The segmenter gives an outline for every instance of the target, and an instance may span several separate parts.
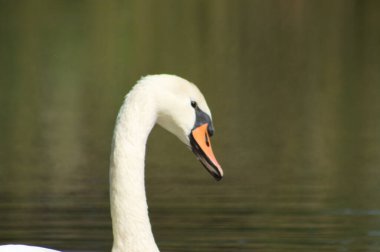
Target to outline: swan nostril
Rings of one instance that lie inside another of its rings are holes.
[[[205,140],[207,147],[210,147],[209,139],[207,135],[207,133],[205,133]]]

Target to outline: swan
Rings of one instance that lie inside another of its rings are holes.
[[[110,196],[113,239],[112,252],[159,252],[153,236],[148,214],[148,207],[146,199],[144,172],[145,153],[147,138],[156,123],[175,135],[187,146],[191,149],[201,163],[217,181],[223,178],[223,170],[214,155],[211,146],[210,138],[214,133],[214,129],[210,110],[203,95],[194,84],[178,76],[165,74],[149,75],[140,79],[126,96],[118,114],[116,121],[111,149],[110,166]],[[25,245],[4,245],[0,247],[0,252],[57,252],[57,250]]]

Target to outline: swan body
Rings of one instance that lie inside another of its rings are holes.
[[[110,163],[110,197],[113,234],[114,239],[112,252],[160,252],[155,242],[149,219],[145,188],[144,168],[146,143],[153,126],[157,123],[178,137],[185,145],[189,146],[208,172],[219,181],[223,175],[223,170],[216,160],[211,148],[210,138],[214,132],[210,111],[202,94],[195,85],[177,76],[164,74],[147,76],[141,79],[127,95],[117,117],[112,144]],[[21,245],[6,245],[0,247],[0,252],[52,252],[57,250]]]
[[[4,246],[0,246],[0,252],[59,252],[59,251],[51,249],[39,247],[23,245],[2,245]]]

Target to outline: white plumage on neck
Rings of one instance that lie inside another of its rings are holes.
[[[195,101],[197,110],[207,114],[208,122],[211,123],[211,114],[203,96],[195,85],[179,77],[171,75],[152,75],[141,79],[127,95],[118,115],[114,132],[110,161],[110,196],[112,223],[114,240],[112,252],[159,252],[153,236],[149,219],[145,188],[145,152],[147,139],[149,134],[156,122],[175,135],[188,146],[190,146],[189,134],[193,131],[196,120],[196,113],[191,104]],[[56,251],[38,247],[19,245],[0,246],[0,252],[40,252]],[[219,166],[220,172],[220,179],[223,173]],[[202,138],[207,133],[201,133]]]
[[[112,252],[155,252],[159,251],[154,240],[148,215],[148,209],[145,191],[144,168],[145,150],[147,138],[156,121],[156,114],[154,101],[154,97],[149,97],[151,92],[143,85],[137,85],[127,96],[124,103],[121,108],[118,116],[114,133],[111,158],[110,173],[111,186],[110,190],[111,208],[114,242]]]

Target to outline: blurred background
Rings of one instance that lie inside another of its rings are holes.
[[[33,244],[68,251],[110,251],[112,242],[108,189],[108,169],[111,139],[116,115],[126,93],[141,76],[157,73],[176,74],[197,84],[204,94],[212,111],[216,133],[212,140],[215,154],[224,168],[225,178],[219,183],[214,182],[184,145],[173,136],[159,127],[154,129],[148,142],[147,157],[147,188],[151,219],[156,240],[162,251],[380,251],[380,1],[372,0],[309,0],[202,0],[56,1],[0,0],[0,244],[13,243]]]

